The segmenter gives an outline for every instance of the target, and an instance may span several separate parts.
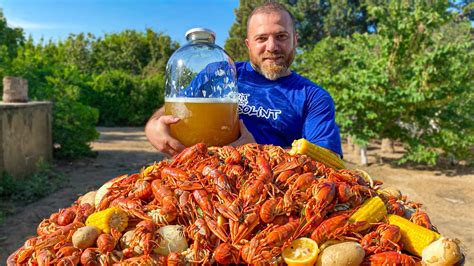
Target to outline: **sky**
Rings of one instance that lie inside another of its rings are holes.
[[[65,40],[70,33],[92,32],[95,36],[102,36],[106,33],[116,33],[128,29],[143,31],[147,28],[151,28],[155,31],[162,32],[181,44],[185,43],[184,35],[187,30],[194,27],[204,27],[213,30],[216,34],[216,44],[223,47],[229,31],[235,20],[234,10],[239,6],[239,0],[0,0],[0,6],[9,25],[22,28],[28,37],[31,34],[36,43],[42,38],[46,40]]]

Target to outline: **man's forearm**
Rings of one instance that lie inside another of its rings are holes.
[[[152,128],[152,122],[157,120],[162,116],[164,115],[164,107],[161,107],[153,113],[154,114],[150,117],[145,126],[145,133],[148,139],[150,140],[150,139],[153,135]],[[151,141],[150,142],[153,144],[153,142]]]
[[[162,108],[157,109],[150,118],[149,120],[155,119],[159,119],[158,118],[164,115],[164,107],[160,107]]]

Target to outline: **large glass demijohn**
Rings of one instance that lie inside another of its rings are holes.
[[[186,32],[187,44],[175,51],[167,63],[166,72],[165,95],[165,114],[172,115],[181,119],[178,123],[171,125],[171,134],[187,147],[203,141],[210,146],[220,146],[228,144],[237,139],[239,132],[237,108],[238,104],[238,97],[236,81],[236,70],[234,62],[224,50],[215,44],[215,33],[210,30],[202,28],[194,28]]]

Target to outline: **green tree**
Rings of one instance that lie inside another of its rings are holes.
[[[164,72],[168,61],[172,54],[179,48],[179,44],[171,39],[169,36],[159,33],[157,33],[150,29],[147,28],[145,38],[146,36],[146,42],[149,51],[148,62],[142,70],[142,75],[147,76],[154,76],[155,74],[162,75]]]
[[[12,59],[16,56],[18,48],[23,45],[25,40],[23,34],[23,30],[19,28],[13,28],[8,26],[7,21],[3,14],[3,11],[0,7],[0,77],[10,74],[11,64]],[[3,84],[0,84],[0,94],[3,93]]]
[[[473,103],[472,86],[473,47],[470,22],[466,20],[461,21],[449,11],[447,2],[403,1],[392,1],[387,7],[369,3],[367,11],[377,22],[376,34],[355,34],[348,38],[329,38],[317,44],[312,51],[304,53],[300,58],[300,71],[329,90],[336,100],[338,118],[343,134],[354,136],[361,144],[373,138],[388,138],[401,140],[405,145],[407,152],[402,162],[407,160],[435,164],[439,154],[452,155],[459,159],[473,159],[470,150],[474,144]]]
[[[135,75],[140,75],[145,68],[147,73],[159,72],[163,72],[166,66],[166,63],[171,55],[179,46],[176,42],[171,41],[170,37],[162,34],[153,32],[151,29],[147,29],[146,33],[139,32],[134,30],[126,30],[120,33],[106,34],[103,39],[99,38],[91,44],[93,61],[96,67],[95,72],[99,73],[105,70],[121,69]]]
[[[374,23],[369,20],[367,13],[366,6],[363,0],[329,0],[323,1],[301,0],[286,0],[285,3],[296,19],[296,27],[299,37],[299,46],[305,49],[310,49],[319,41],[326,37],[339,37],[349,36],[354,33],[362,33],[367,32],[368,28]]]
[[[6,18],[4,16],[3,11],[0,7],[0,46],[6,46],[8,53],[9,58],[13,58],[16,54],[18,47],[22,45],[25,39],[24,40],[23,30],[20,28],[13,28],[8,26]]]
[[[225,43],[224,48],[235,61],[243,61],[248,60],[248,55],[247,48],[245,44],[245,41],[247,33],[247,24],[248,18],[252,10],[256,7],[264,3],[264,0],[241,0],[238,8],[234,10],[236,16],[236,20],[232,26],[229,32],[229,37]]]
[[[327,89],[333,97],[337,107],[337,121],[341,128],[342,136],[352,136],[360,144],[366,144],[371,138],[379,138],[383,125],[382,120],[386,117],[381,113],[386,108],[396,108],[396,106],[386,105],[384,95],[384,88],[388,87],[388,77],[385,70],[386,60],[381,54],[382,38],[376,35],[356,34],[351,38],[326,38],[319,42],[312,51],[303,53],[298,59],[298,71]]]
[[[95,63],[93,59],[92,50],[92,44],[94,43],[95,39],[94,35],[90,34],[79,33],[78,35],[70,34],[67,39],[63,42],[58,42],[58,55],[61,59],[66,65],[73,65],[77,67],[82,73],[92,73],[95,69]]]
[[[319,41],[326,37],[348,36],[356,32],[362,33],[367,32],[368,27],[374,23],[369,20],[366,9],[366,5],[362,1],[356,0],[328,0],[324,1],[302,0],[279,0],[278,2],[286,6],[295,17],[295,25],[299,38],[298,37],[299,47],[306,49],[310,49]],[[248,55],[244,40],[246,39],[248,17],[253,9],[267,1],[262,0],[256,1],[241,0],[239,6],[235,11],[236,19],[229,32],[229,37],[225,43],[225,50],[237,61],[248,60]]]
[[[455,12],[459,14],[459,18],[463,20],[467,20],[472,21],[474,20],[474,1],[472,0],[450,0],[449,3],[451,9]]]

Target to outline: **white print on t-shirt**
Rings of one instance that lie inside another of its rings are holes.
[[[272,118],[273,120],[277,119],[279,114],[281,114],[282,110],[270,109],[265,109],[261,106],[257,108],[256,106],[248,105],[248,98],[251,94],[239,93],[238,94],[238,113],[241,114],[245,114],[251,116],[263,117],[267,119]]]

